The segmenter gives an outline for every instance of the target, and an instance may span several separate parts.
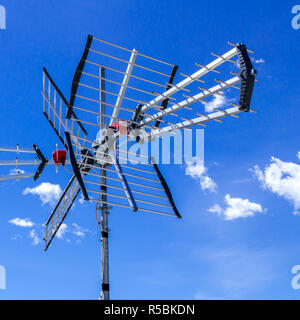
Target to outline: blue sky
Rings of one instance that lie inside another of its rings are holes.
[[[161,170],[172,188],[178,208],[183,216],[182,220],[150,215],[141,216],[115,208],[110,216],[111,237],[110,241],[111,297],[117,299],[231,299],[300,299],[300,291],[291,289],[292,267],[300,263],[299,233],[300,215],[294,214],[299,208],[299,136],[300,96],[299,69],[299,43],[300,31],[291,28],[293,1],[253,1],[249,4],[241,1],[212,1],[204,4],[198,1],[135,1],[95,0],[33,1],[1,0],[0,4],[5,6],[7,15],[7,30],[0,30],[1,52],[0,67],[1,145],[30,147],[33,142],[48,154],[54,149],[57,139],[42,114],[41,86],[43,65],[47,67],[67,97],[73,74],[88,34],[131,48],[137,48],[149,55],[178,64],[183,72],[191,72],[194,62],[205,63],[211,61],[210,52],[223,53],[228,50],[227,41],[244,43],[255,52],[255,58],[265,61],[256,64],[259,74],[252,103],[258,114],[243,115],[240,119],[226,119],[223,124],[212,123],[205,130],[205,159],[206,173],[217,185],[216,193],[201,189],[201,175],[193,178],[187,174],[183,166],[162,166]],[[100,243],[92,205],[76,203],[67,220],[68,230],[45,254],[41,243],[34,245],[34,236],[41,237],[42,225],[52,209],[51,203],[43,204],[37,196],[23,194],[24,189],[37,186],[31,179],[20,183],[0,183],[0,264],[7,269],[7,290],[0,290],[0,299],[94,299],[98,297],[100,284]],[[55,170],[48,167],[38,184],[48,182],[65,186],[68,174],[55,175]],[[29,218],[35,226],[19,227],[8,221]],[[232,219],[232,210],[244,213],[249,217]]]

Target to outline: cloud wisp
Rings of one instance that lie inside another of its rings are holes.
[[[32,244],[35,246],[41,243],[42,242],[42,238],[40,237],[35,229],[32,229],[29,234],[29,236],[32,240]]]
[[[25,171],[24,170],[13,168],[15,169],[11,169],[9,175],[12,175],[25,174]]]
[[[252,63],[259,65],[265,64],[267,62],[262,58],[258,58],[254,59],[256,58],[251,58]],[[239,68],[240,68],[239,60],[237,60],[235,66]]]
[[[266,61],[262,58],[257,58],[259,59],[253,59],[252,61],[257,64],[264,64],[265,62]]]
[[[23,219],[21,218],[15,218],[8,221],[11,224],[18,227],[30,229],[29,235],[28,235],[31,240],[32,238],[32,245],[37,246],[42,242],[44,231],[44,225],[36,223],[32,221],[28,218]],[[91,232],[91,231],[82,227],[75,223],[70,226],[64,223],[60,227],[56,234],[56,237],[71,244],[72,240],[76,240],[76,243],[80,243],[82,239],[86,236],[87,233]],[[19,233],[12,238],[12,240],[17,240],[23,238]]]
[[[79,226],[78,224],[74,223],[72,225],[73,229],[72,233],[75,235],[79,237],[85,237],[86,233],[91,231],[87,230],[89,229],[85,229]]]
[[[60,227],[56,234],[57,238],[61,240],[65,240],[66,242],[71,243],[72,241],[72,237],[73,235],[73,240],[76,239],[76,243],[81,243],[81,241],[86,235],[86,233],[90,232],[90,230],[83,228],[77,224],[73,222],[71,226],[66,225],[68,224],[63,223]]]
[[[59,239],[63,239],[65,235],[69,230],[67,229],[69,229],[67,225],[68,224],[62,223],[56,234],[57,238]]]

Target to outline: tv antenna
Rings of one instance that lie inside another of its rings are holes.
[[[181,218],[168,185],[159,169],[154,157],[140,154],[138,158],[128,146],[134,143],[143,145],[161,137],[165,134],[191,128],[198,125],[204,127],[211,121],[223,122],[220,120],[227,117],[239,118],[238,114],[245,112],[257,112],[250,108],[256,73],[248,53],[253,53],[243,44],[227,43],[234,48],[221,55],[211,53],[216,58],[205,66],[195,62],[196,71],[189,75],[180,72],[181,81],[174,83],[178,66],[146,55],[135,49],[131,50],[89,35],[81,58],[75,71],[71,88],[70,100],[66,99],[45,68],[43,68],[43,113],[65,150],[59,150],[57,145],[50,162],[35,144],[32,149],[0,147],[0,151],[33,154],[37,157],[32,160],[1,161],[0,165],[16,165],[17,174],[0,177],[0,181],[33,177],[36,181],[48,165],[71,165],[72,175],[61,196],[45,224],[45,250],[48,249],[59,229],[66,218],[80,191],[86,201],[95,202],[97,222],[101,232],[102,251],[101,264],[102,268],[101,279],[102,285],[100,298],[106,300],[110,299],[109,280],[109,236],[108,219],[110,211],[115,207],[127,208],[135,212],[166,215]],[[201,104],[207,103],[206,99],[216,95],[223,96],[225,91],[234,88],[239,94],[239,102],[228,107],[199,112]],[[229,62],[240,68],[239,72],[230,72],[231,78],[214,79],[214,75],[220,73]],[[32,174],[22,173],[18,168],[24,165],[38,166],[36,172]]]

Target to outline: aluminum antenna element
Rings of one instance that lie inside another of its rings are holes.
[[[85,200],[89,201],[89,197],[87,192],[81,175],[76,159],[73,149],[71,140],[70,133],[66,131],[65,133],[67,142],[70,160],[73,171],[76,178],[80,186]]]
[[[67,112],[66,119],[70,119],[73,113],[73,108],[76,96],[76,95],[82,74],[83,69],[85,64],[85,61],[87,58],[92,41],[92,36],[88,35],[85,48],[82,57],[79,62],[74,74],[71,91],[70,97],[70,101]]]
[[[53,165],[58,165],[53,161],[49,161],[37,146],[37,145],[33,144],[33,149],[22,148],[18,145],[15,147],[0,147],[0,151],[9,153],[14,152],[18,155],[23,154],[35,154],[37,158],[28,160],[19,159],[17,156],[15,160],[10,160],[0,161],[0,166],[15,166],[17,174],[11,174],[8,176],[1,176],[0,181],[5,180],[10,180],[14,179],[21,180],[19,179],[29,178],[33,177],[35,181],[40,177],[44,170],[46,166]],[[34,173],[22,173],[22,170],[18,169],[23,166],[31,166],[38,167]],[[69,164],[69,161],[65,161],[66,164]]]

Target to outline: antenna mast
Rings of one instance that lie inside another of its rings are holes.
[[[102,248],[101,253],[101,291],[100,300],[110,300],[109,285],[109,266],[108,233],[109,233],[108,224],[109,207],[107,205],[107,192],[106,169],[107,164],[103,164],[104,168],[101,171],[100,183],[101,193],[99,197],[100,202],[96,206],[96,213],[101,213],[100,219],[101,237]],[[99,70],[99,74],[100,100],[100,129],[106,126],[105,115],[105,68],[100,66]]]

